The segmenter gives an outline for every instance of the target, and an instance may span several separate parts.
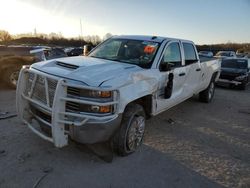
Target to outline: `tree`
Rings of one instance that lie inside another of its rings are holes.
[[[104,35],[103,40],[106,40],[112,37],[113,35],[110,33],[108,33]]]
[[[10,34],[6,31],[4,30],[0,30],[0,41],[5,42],[10,41],[12,38]]]

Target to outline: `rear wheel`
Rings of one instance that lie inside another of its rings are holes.
[[[214,79],[212,79],[208,87],[203,91],[199,93],[199,98],[201,102],[205,102],[208,103],[212,101],[214,95],[215,89],[215,83]]]
[[[117,154],[121,156],[125,156],[130,154],[136,151],[140,146],[143,140],[145,128],[145,113],[143,108],[141,105],[132,103],[127,106],[123,115],[123,118],[119,129],[113,139],[113,143],[114,149],[117,153]]]

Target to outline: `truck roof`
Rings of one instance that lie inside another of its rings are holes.
[[[112,37],[115,38],[127,39],[142,40],[154,42],[158,42],[160,43],[164,41],[165,40],[179,40],[193,43],[193,42],[189,40],[179,39],[167,37],[155,36],[139,35],[119,35],[117,36]]]

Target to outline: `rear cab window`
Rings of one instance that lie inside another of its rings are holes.
[[[197,56],[194,45],[190,43],[186,42],[183,42],[183,46],[185,61],[185,65],[189,65],[197,62],[198,61]]]

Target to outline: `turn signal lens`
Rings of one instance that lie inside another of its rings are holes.
[[[104,98],[110,98],[111,96],[111,91],[102,91],[100,94],[101,97]]]
[[[111,106],[100,106],[99,112],[102,113],[107,113],[111,112]]]

